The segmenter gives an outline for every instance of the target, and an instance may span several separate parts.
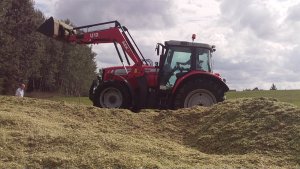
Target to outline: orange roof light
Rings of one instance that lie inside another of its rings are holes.
[[[193,43],[196,38],[196,34],[192,34],[192,39]]]

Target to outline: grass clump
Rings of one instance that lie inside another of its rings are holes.
[[[214,107],[204,112],[206,115],[199,119],[198,124],[201,124],[188,138],[200,151],[208,153],[219,154],[236,154],[259,153],[275,155],[275,154],[296,156],[300,151],[300,128],[299,124],[300,120],[300,111],[293,106],[279,102],[275,100],[263,98],[259,98],[257,99],[245,99],[225,102]]]
[[[113,109],[102,109],[89,106],[72,105],[67,103],[35,99],[0,96],[0,168],[238,168],[242,167],[249,168],[299,168],[300,115],[299,109],[291,105],[279,102],[273,99],[260,98],[256,99],[244,99],[227,101],[209,108],[196,107],[174,111],[168,110],[161,111],[157,110],[143,110],[139,113],[133,113],[127,110]]]

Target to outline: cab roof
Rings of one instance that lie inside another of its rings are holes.
[[[211,50],[213,49],[212,45],[207,44],[203,43],[191,42],[183,41],[169,40],[171,41],[166,41],[165,44],[167,46],[179,46],[194,47],[198,47],[207,48]]]

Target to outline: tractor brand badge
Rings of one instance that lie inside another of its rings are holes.
[[[98,32],[93,32],[95,33],[90,33],[90,38],[98,38],[99,35]]]

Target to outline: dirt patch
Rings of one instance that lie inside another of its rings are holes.
[[[0,96],[0,168],[105,168],[109,167],[114,168],[235,168],[239,167],[252,168],[264,168],[268,167],[287,168],[299,168],[300,162],[300,110],[294,106],[271,99],[264,98],[254,99],[247,99],[227,101],[209,108],[197,107],[175,111],[167,110],[162,111],[156,110],[143,110],[139,113],[133,113],[127,110],[111,109],[102,109],[89,106],[83,106],[51,101],[26,98],[8,97]]]

